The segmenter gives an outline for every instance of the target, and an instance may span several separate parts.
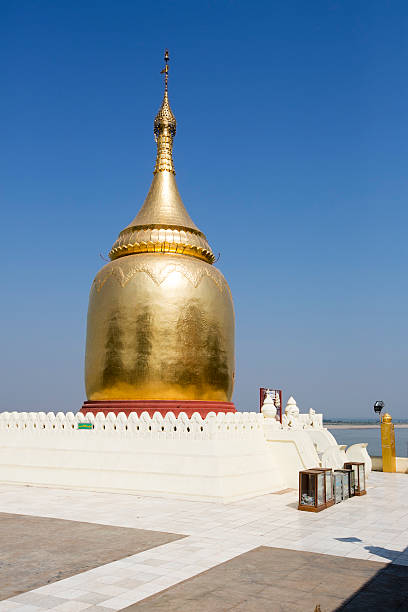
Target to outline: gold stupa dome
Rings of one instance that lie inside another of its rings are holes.
[[[221,272],[213,265],[215,258],[204,234],[195,224],[186,210],[177,187],[172,152],[176,128],[176,120],[170,106],[168,94],[168,51],[165,53],[165,89],[162,103],[154,121],[154,135],[157,145],[157,153],[152,182],[145,201],[133,221],[121,231],[110,252],[110,261],[97,275],[91,288],[88,313],[85,370],[86,391],[89,402],[146,401],[200,401],[211,402],[223,403],[220,409],[232,409],[231,399],[234,379],[234,314],[231,294],[227,283]]]

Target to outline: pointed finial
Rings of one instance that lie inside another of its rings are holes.
[[[165,74],[165,89],[162,104],[157,115],[156,115],[154,123],[154,132],[156,140],[162,128],[169,127],[172,137],[174,137],[176,132],[176,120],[171,110],[168,98],[168,69],[169,53],[167,48],[164,55],[165,67],[161,72],[161,74]]]
[[[154,121],[154,135],[157,145],[157,153],[153,181],[145,201],[137,216],[120,234],[109,254],[112,261],[123,256],[136,253],[155,252],[190,255],[211,264],[216,260],[204,236],[189,216],[181,199],[174,176],[175,172],[172,155],[173,141],[176,134],[176,119],[171,109],[168,97],[168,69],[169,53],[166,48],[164,56],[165,66],[160,73],[165,75],[165,89],[161,105]]]
[[[161,74],[165,74],[165,92],[169,91],[168,90],[168,69],[169,53],[167,48],[166,47],[164,55],[165,67],[161,72]]]
[[[154,120],[154,134],[157,145],[157,155],[154,173],[168,171],[175,174],[172,157],[172,149],[173,139],[176,133],[176,119],[171,110],[168,98],[168,69],[169,53],[166,48],[164,57],[165,63],[165,68],[160,72],[165,75],[165,90],[161,106]]]

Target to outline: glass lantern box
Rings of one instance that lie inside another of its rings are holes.
[[[353,472],[355,484],[355,489],[354,494],[358,496],[366,495],[365,470],[365,466],[364,462],[348,462],[344,464],[344,469],[351,469]]]
[[[330,507],[330,506],[334,505],[333,485],[332,480],[333,477],[332,468],[312,468],[312,471],[323,472],[325,476],[325,500],[326,508]]]
[[[343,497],[343,473],[335,471],[333,473],[333,492],[334,500],[335,504],[339,503],[342,501]]]
[[[354,496],[354,474],[353,470],[349,469],[336,469],[334,473],[338,473],[342,475],[342,496],[343,500],[347,500],[350,497]]]
[[[322,468],[325,474],[325,478],[326,500],[326,507],[330,507],[330,506],[334,505],[333,484],[333,473],[331,468]]]
[[[326,508],[325,498],[326,494],[325,487],[325,474],[323,471],[310,469],[310,470],[299,471],[299,500],[298,509],[300,510],[312,512],[319,512]]]

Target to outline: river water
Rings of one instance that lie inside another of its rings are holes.
[[[370,455],[379,456],[381,455],[381,437],[380,428],[356,428],[344,429],[336,428],[332,429],[328,427],[329,430],[337,440],[338,444],[345,444],[349,446],[356,443],[363,442],[367,442],[368,444],[367,450]],[[408,428],[401,428],[395,427],[396,455],[402,457],[408,457]]]

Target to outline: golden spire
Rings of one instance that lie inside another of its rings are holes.
[[[179,193],[175,178],[175,173],[172,156],[173,139],[176,133],[176,120],[169,103],[168,92],[169,53],[166,48],[164,57],[165,67],[161,72],[165,77],[165,84],[163,100],[159,110],[154,120],[154,135],[157,145],[157,154],[153,180],[145,201],[136,217],[120,234],[109,255],[112,260],[128,254],[146,252],[162,252],[177,253],[197,257],[212,264],[215,258],[205,236],[193,222],[186,209]]]
[[[172,151],[173,139],[176,133],[176,120],[174,115],[171,110],[168,98],[168,79],[169,65],[168,67],[169,55],[167,48],[164,55],[165,67],[161,72],[165,77],[165,88],[163,100],[160,108],[154,120],[154,133],[157,146],[157,155],[154,173],[165,171],[169,171],[175,174],[172,156]]]

